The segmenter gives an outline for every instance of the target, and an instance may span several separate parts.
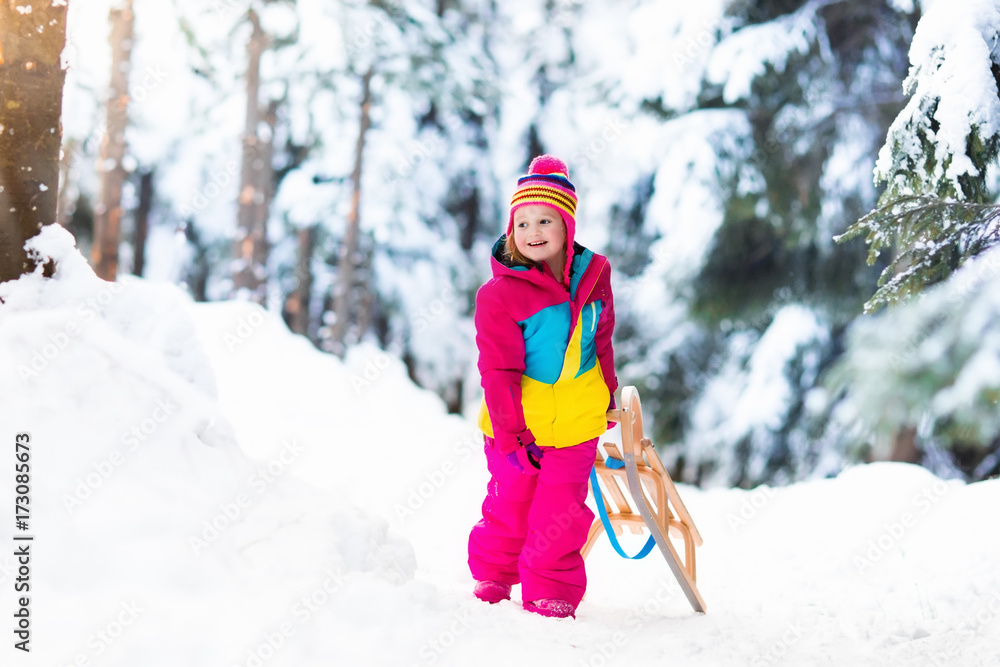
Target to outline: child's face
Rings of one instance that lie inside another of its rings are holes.
[[[531,204],[515,210],[513,225],[514,243],[519,252],[532,261],[551,263],[565,256],[566,230],[565,223],[556,209],[545,205]]]

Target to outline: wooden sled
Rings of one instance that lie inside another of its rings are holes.
[[[702,545],[703,541],[675,486],[660,459],[650,439],[644,437],[641,408],[638,392],[634,386],[625,386],[621,393],[622,408],[608,412],[608,421],[616,421],[621,425],[622,451],[613,443],[604,442],[607,459],[598,451],[594,469],[603,491],[600,495],[615,535],[621,536],[625,527],[635,534],[642,534],[644,528],[648,530],[695,611],[705,613],[706,606],[696,584],[695,548]],[[581,552],[585,559],[605,527],[599,516],[591,527],[587,541]],[[683,542],[684,559],[680,557],[670,538],[677,538]]]

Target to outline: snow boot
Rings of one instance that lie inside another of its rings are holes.
[[[496,581],[487,580],[485,581],[478,581],[474,589],[474,595],[479,599],[490,604],[494,604],[504,600],[510,600],[511,585]]]
[[[545,598],[529,602],[525,602],[523,606],[525,610],[548,617],[563,618],[570,617],[575,618],[575,607],[570,603],[566,601],[552,598]]]

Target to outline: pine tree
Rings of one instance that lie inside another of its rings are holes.
[[[660,213],[661,225],[681,245],[695,235],[690,228],[716,223],[699,263],[686,276],[671,268],[685,259],[669,246],[642,271],[643,290],[635,322],[623,307],[621,321],[628,338],[621,348],[642,374],[640,390],[656,414],[657,442],[669,443],[663,456],[679,477],[692,482],[744,485],[792,480],[835,471],[848,457],[848,441],[834,418],[838,402],[819,388],[821,375],[840,351],[843,333],[867,297],[878,272],[863,266],[863,243],[835,244],[831,239],[875,203],[875,193],[863,174],[872,167],[885,132],[905,101],[894,89],[906,69],[905,53],[916,19],[887,2],[810,2],[735,3],[701,40],[705,72],[693,106],[672,108],[646,99],[644,109],[660,109],[666,126],[679,126],[675,141],[683,147],[673,166],[666,159],[654,179],[654,200],[671,191],[676,178],[689,178],[677,200],[702,187],[707,205],[687,207],[694,216],[684,228]],[[654,338],[649,324],[668,298],[673,309],[686,313]],[[704,132],[705,155],[692,155],[690,135]],[[693,48],[687,68],[696,68],[698,49]],[[648,288],[656,282],[667,283],[660,294]],[[663,209],[662,199],[649,209]],[[696,160],[708,166],[690,167]]]
[[[957,5],[935,4],[918,26],[910,52],[911,70],[903,85],[911,100],[890,129],[875,172],[876,181],[887,184],[876,209],[856,222],[839,240],[864,236],[869,246],[868,262],[872,264],[881,253],[895,247],[895,255],[880,277],[878,290],[866,305],[866,313],[904,299],[945,278],[970,257],[974,257],[1000,240],[999,213],[989,186],[988,170],[1000,153],[1000,49],[1000,8],[990,0],[978,0]]]
[[[1000,39],[1000,9],[994,1],[976,1],[957,5],[935,4],[919,23],[910,51],[911,71],[903,86],[914,95],[891,128],[876,170],[876,179],[888,184],[877,208],[852,226],[842,239],[867,235],[870,261],[895,245],[896,256],[882,274],[879,288],[866,305],[867,313],[892,304],[882,316],[859,322],[851,333],[845,354],[831,375],[831,385],[847,393],[876,451],[891,441],[892,456],[919,462],[945,475],[961,474],[975,480],[998,469],[1000,426],[996,419],[1000,384],[989,369],[1000,363],[1000,350],[996,349],[998,239],[999,208],[994,202],[989,173],[1000,151],[1000,66],[996,47]]]

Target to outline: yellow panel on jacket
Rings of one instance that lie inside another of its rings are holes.
[[[589,370],[577,376],[580,368],[582,331],[584,326],[584,314],[592,310],[585,307],[579,316],[565,354],[561,374],[554,384],[543,383],[525,376],[521,378],[522,405],[526,426],[534,435],[536,443],[541,446],[566,447],[585,442],[604,433],[607,427],[606,416],[610,395],[599,363],[595,363]],[[478,426],[488,437],[493,437],[493,430],[485,399],[479,409]],[[596,326],[596,321],[586,324]]]

